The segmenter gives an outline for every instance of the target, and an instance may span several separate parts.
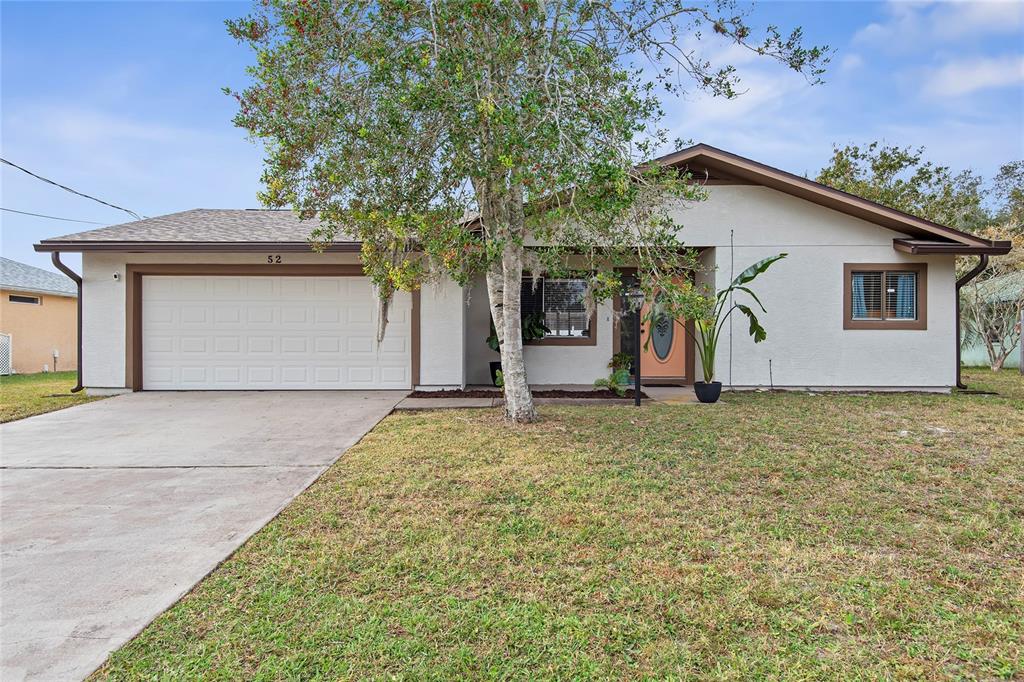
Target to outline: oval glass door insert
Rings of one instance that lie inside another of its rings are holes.
[[[671,351],[672,347],[674,332],[674,321],[668,316],[664,314],[660,314],[652,328],[651,339],[653,350],[655,355],[658,359],[663,361],[667,359]]]

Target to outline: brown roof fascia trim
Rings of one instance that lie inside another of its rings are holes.
[[[33,246],[36,252],[60,251],[65,252],[104,251],[131,252],[313,252],[311,245],[306,242],[133,242],[119,241],[115,242],[89,241],[76,241],[54,242],[45,240]],[[328,252],[361,252],[361,242],[344,242],[328,245],[324,250]]]
[[[893,239],[893,246],[895,250],[916,255],[943,254],[966,255],[1006,255],[1011,249],[1011,241],[989,241],[988,245],[967,245],[959,243],[925,242],[902,239]]]
[[[735,176],[800,197],[892,229],[905,232],[907,228],[952,239],[971,245],[988,246],[987,240],[965,232],[929,221],[796,175],[704,144],[700,144],[657,159],[658,163],[669,165],[681,165],[693,160],[708,160],[722,164]]]

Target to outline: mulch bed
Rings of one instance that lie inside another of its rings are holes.
[[[551,389],[549,390],[535,390],[531,392],[535,398],[561,398],[584,399],[632,399],[634,394],[632,389],[627,390],[624,396],[620,396],[607,389],[583,390],[573,390]],[[463,390],[414,391],[407,397],[414,398],[501,398],[503,393],[499,390],[477,389]],[[648,398],[646,394],[641,391],[641,398]]]

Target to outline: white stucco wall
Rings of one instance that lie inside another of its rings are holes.
[[[726,287],[734,274],[763,258],[785,251],[790,255],[763,274],[751,285],[769,312],[759,316],[769,336],[765,342],[755,345],[747,333],[746,317],[738,316],[721,340],[716,365],[717,379],[737,387],[767,386],[773,382],[776,387],[867,387],[946,388],[955,383],[954,259],[950,256],[916,257],[893,250],[895,232],[767,188],[752,186],[713,186],[708,200],[675,213],[676,220],[683,224],[681,235],[687,245],[713,247],[703,259],[718,266],[713,275],[705,272],[701,279],[714,278],[717,288]],[[843,330],[843,263],[879,263],[928,262],[927,330]]]
[[[448,278],[439,282],[428,284],[420,291],[421,326],[420,379],[419,386],[425,389],[438,388],[462,388],[466,384],[464,373],[464,325],[467,312],[461,287]]]
[[[197,264],[241,264],[266,265],[266,253],[163,253],[159,254],[87,252],[83,256],[83,382],[88,389],[100,392],[106,389],[123,389],[125,385],[126,321],[126,264],[152,263]],[[465,313],[459,288],[452,281],[435,286],[429,284],[421,293],[421,385],[463,386],[462,327]],[[281,253],[283,264],[353,264],[359,262],[358,253],[317,253]],[[267,275],[273,275],[273,266],[267,266]]]
[[[789,255],[757,279],[752,286],[769,311],[759,316],[769,336],[765,342],[755,345],[747,333],[746,318],[738,315],[722,337],[716,362],[716,378],[736,388],[768,386],[799,388],[904,388],[945,389],[955,383],[954,260],[951,256],[915,257],[895,251],[891,244],[896,232],[768,188],[750,185],[709,186],[709,200],[674,211],[685,245],[705,248],[700,261],[706,270],[697,274],[697,282],[724,288],[735,274],[760,259],[786,251]],[[927,262],[927,330],[844,330],[842,320],[844,262],[878,263]],[[588,383],[607,373],[606,365],[612,353],[612,311],[609,303],[599,310],[597,347],[527,347],[527,368],[531,384]],[[473,287],[466,324],[467,382],[489,383],[487,362],[498,358],[484,343],[488,327],[486,291],[481,281]],[[701,378],[700,362],[696,362],[697,378]]]

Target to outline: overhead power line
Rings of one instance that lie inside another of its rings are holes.
[[[97,202],[107,206],[124,212],[130,215],[137,220],[143,219],[143,216],[133,211],[102,200],[90,195],[83,193],[49,179],[41,176],[6,159],[0,157],[0,162],[17,169],[39,180],[57,187],[74,194]]]
[[[61,221],[99,225],[104,225],[108,223],[84,220],[53,216],[35,213],[0,207],[0,210],[7,212],[36,217]]]

